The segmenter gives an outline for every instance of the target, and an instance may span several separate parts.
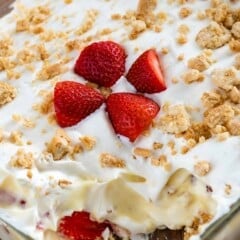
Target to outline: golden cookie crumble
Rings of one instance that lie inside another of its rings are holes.
[[[190,126],[190,117],[185,108],[184,105],[172,105],[174,106],[169,106],[165,113],[158,119],[157,123],[157,127],[161,129],[162,131],[170,133],[178,134],[183,132],[187,130]]]
[[[191,117],[186,106],[181,106],[182,109],[166,110],[158,123],[161,129],[165,132],[183,136],[188,140],[184,151],[188,150],[194,147],[197,143],[201,143],[215,134],[220,129],[219,133],[224,134],[227,130],[233,135],[237,135],[236,126],[239,126],[239,122],[231,120],[224,121],[225,128],[223,129],[218,125],[213,128],[209,127],[205,120],[200,123],[192,122]],[[79,143],[74,145],[69,137],[61,133],[59,137],[54,136],[52,140],[47,145],[47,151],[53,155],[54,160],[59,160],[64,158],[65,156],[92,150],[97,143],[95,138],[90,136],[83,136],[79,138]],[[130,39],[134,39],[147,30],[151,29],[157,31],[161,30],[161,24],[155,26],[152,20],[156,16],[163,22],[168,20],[167,14],[163,12],[153,15],[152,10],[148,17],[141,17],[141,11],[139,9],[137,13],[121,15],[112,15],[112,18],[123,21],[130,26],[131,30],[129,36]],[[188,84],[195,82],[201,82],[206,78],[204,72],[210,67],[212,63],[210,59],[204,55],[201,54],[188,60],[188,70],[182,74],[182,79]],[[142,148],[134,148],[134,154],[140,157],[147,158],[149,157],[153,166],[161,166],[167,171],[171,171],[172,167],[165,154],[161,154],[158,156],[152,156],[152,149]],[[126,168],[126,162],[118,157],[108,153],[102,153],[99,157],[100,165],[104,168]],[[207,99],[203,100],[205,109],[214,108],[223,104],[226,99],[221,94],[217,92],[203,93],[208,94]],[[42,69],[39,73],[40,79],[50,79],[64,72],[58,71],[60,66],[53,64],[50,68],[45,70],[45,64]],[[38,109],[43,114],[48,114],[52,112],[52,94],[47,94],[44,98]],[[86,16],[86,21],[78,30],[79,35],[86,33],[91,29],[98,16],[93,13],[92,17]],[[74,39],[67,42],[65,46],[69,51],[76,50],[81,50],[86,43],[78,39]],[[211,169],[211,165],[206,162],[199,162],[199,167],[196,163],[196,173],[200,176],[205,176]],[[189,31],[188,26],[179,26],[179,34],[178,43],[184,45],[187,41],[187,35]],[[229,93],[228,99],[234,103],[238,103],[238,97],[239,89],[236,83]],[[192,9],[183,7],[179,13],[181,18],[186,18],[192,14]],[[49,54],[42,44],[38,52],[41,52],[41,61],[48,59]],[[49,41],[55,33],[49,32],[41,36],[43,41]],[[59,180],[59,186],[64,188],[72,183],[67,180]],[[162,150],[163,144],[156,141],[153,145],[153,150]],[[35,59],[28,60],[28,53],[23,55],[21,62],[24,63],[30,62]],[[166,47],[161,52],[168,55],[169,51]],[[42,33],[44,30],[40,26],[36,25],[35,29],[40,29]],[[106,97],[110,94],[109,89],[100,92],[106,92]],[[179,1],[180,4],[184,4],[188,1]],[[154,8],[154,1],[150,1],[153,2],[152,8]],[[92,41],[90,37],[87,40]],[[228,30],[233,34],[232,30]],[[180,60],[184,60],[184,56]]]
[[[223,26],[218,24],[217,22],[211,22],[210,25],[204,28],[198,33],[196,37],[196,41],[199,46],[203,48],[215,49],[221,47],[225,44],[229,42],[231,38],[231,34],[229,30]]]
[[[99,158],[100,164],[102,168],[125,168],[126,166],[126,164],[124,160],[117,157],[108,153],[103,153],[101,154],[100,154]]]
[[[42,24],[44,22],[50,17],[51,13],[50,9],[45,5],[41,5],[43,6],[39,6],[32,8],[29,9],[25,7],[19,9],[21,14],[20,13],[20,17],[22,13],[23,16],[18,19],[16,23],[16,32],[28,31],[33,26]]]
[[[182,77],[183,81],[187,84],[190,84],[194,82],[202,82],[204,79],[204,75],[196,69],[190,69],[188,70],[184,73],[183,73],[181,77]]]
[[[229,4],[222,1],[217,1],[212,3],[210,8],[206,9],[205,14],[212,22],[210,25],[202,29],[198,34],[196,38],[196,41],[199,46],[203,48],[208,48],[215,49],[220,47],[228,43],[231,50],[234,51],[240,51],[240,44],[239,40],[240,36],[240,22],[239,24],[240,18],[240,9],[235,9],[230,7]]]
[[[30,169],[33,167],[34,162],[34,158],[33,153],[29,152],[24,151],[26,150],[20,149],[12,156],[12,157],[10,161],[10,165],[15,168],[19,168]]]
[[[17,94],[15,87],[14,87],[8,83],[1,81],[0,84],[0,106],[2,106],[10,102],[16,97],[16,92]]]
[[[71,140],[64,130],[62,129],[58,129],[56,132],[55,136],[52,139],[47,145],[47,152],[51,153],[53,157],[54,160],[61,160],[64,156],[72,152]]]
[[[199,176],[204,176],[208,174],[210,172],[211,168],[211,164],[207,161],[201,161],[197,162],[194,166],[194,169],[195,173]]]

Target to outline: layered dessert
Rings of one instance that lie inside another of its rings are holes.
[[[127,239],[136,240],[151,239],[152,233],[158,229],[184,230],[184,239],[197,240],[208,225],[227,212],[232,204],[239,198],[240,144],[240,1],[154,0],[91,0],[87,1],[75,0],[19,0],[14,3],[13,11],[0,20],[0,142],[0,217],[35,240],[52,239],[93,240]],[[11,234],[2,228],[0,238],[11,239]]]

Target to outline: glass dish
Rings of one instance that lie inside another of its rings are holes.
[[[240,200],[238,200],[232,207],[230,211],[225,215],[208,227],[205,232],[201,236],[202,240],[240,240],[240,227],[239,229],[240,221]],[[7,240],[34,240],[17,229],[6,221],[0,217],[0,239]],[[184,238],[183,230],[172,230],[166,229],[164,230],[157,230],[153,233],[149,235],[149,240],[183,240]],[[0,17],[4,16],[7,13],[11,10],[11,5],[15,0],[0,0]],[[6,234],[11,237],[5,237]],[[116,237],[116,240],[120,239]],[[4,233],[5,230],[5,235]]]

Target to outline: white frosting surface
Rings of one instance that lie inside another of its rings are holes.
[[[36,74],[41,68],[42,62],[36,60],[33,73],[22,67],[15,68],[21,73],[21,77],[10,82],[17,90],[17,97],[11,102],[0,109],[0,124],[6,138],[14,131],[19,131],[23,133],[23,146],[18,146],[8,142],[1,142],[0,147],[0,157],[1,181],[10,174],[20,182],[15,184],[16,190],[23,185],[27,188],[27,193],[23,190],[17,192],[17,196],[26,201],[26,205],[22,208],[18,206],[4,206],[7,214],[6,219],[14,225],[37,240],[43,240],[43,229],[55,229],[58,218],[72,210],[79,210],[83,208],[90,211],[98,219],[109,219],[132,232],[134,240],[140,237],[135,235],[143,232],[148,232],[158,226],[166,225],[171,228],[182,227],[170,220],[176,212],[166,213],[158,205],[159,195],[171,175],[177,170],[181,168],[187,169],[190,173],[194,173],[194,165],[201,160],[206,160],[211,163],[212,169],[208,175],[199,178],[203,183],[212,187],[213,191],[212,196],[217,205],[215,219],[228,211],[230,205],[239,198],[240,180],[239,176],[240,166],[240,137],[229,137],[226,141],[220,142],[213,138],[195,146],[192,150],[183,155],[179,152],[175,155],[171,155],[171,149],[166,145],[170,140],[174,140],[177,149],[184,145],[185,140],[162,132],[158,129],[151,129],[149,136],[141,136],[132,144],[126,138],[117,136],[114,132],[103,106],[78,124],[65,130],[71,139],[77,142],[80,136],[93,136],[96,140],[96,145],[93,150],[77,155],[75,161],[68,157],[58,161],[54,161],[41,153],[46,149],[45,143],[49,142],[59,127],[48,123],[47,117],[40,114],[32,108],[34,104],[41,102],[39,91],[53,89],[53,82],[36,80]],[[162,48],[169,48],[169,53],[161,56],[166,74],[167,91],[157,94],[147,95],[160,105],[165,103],[190,105],[194,107],[202,107],[200,99],[203,93],[214,88],[209,75],[215,67],[232,67],[234,58],[227,46],[214,50],[214,58],[219,60],[205,72],[206,78],[203,82],[187,85],[182,82],[175,84],[171,83],[171,78],[181,76],[187,69],[187,60],[192,57],[198,55],[201,51],[195,42],[195,37],[199,30],[208,24],[209,20],[197,21],[197,12],[209,7],[209,1],[197,1],[188,4],[194,11],[187,19],[180,19],[178,15],[180,6],[176,4],[169,5],[166,0],[159,1],[156,11],[162,10],[168,14],[170,20],[163,24],[162,32],[146,31],[134,40],[127,39],[128,29],[121,21],[113,21],[110,15],[116,13],[123,14],[128,10],[136,10],[138,0],[112,0],[108,1],[98,0],[91,0],[85,1],[75,0],[70,4],[65,4],[63,0],[50,1],[46,0],[19,0],[15,6],[23,5],[30,7],[46,4],[51,10],[51,15],[44,26],[55,31],[69,32],[67,39],[75,39],[74,32],[84,20],[84,13],[92,9],[97,9],[99,13],[96,22],[90,30],[78,38],[83,39],[94,34],[104,28],[110,28],[114,30],[110,35],[101,36],[93,41],[110,39],[123,45],[128,55],[126,63],[126,72],[137,57],[144,51],[154,46],[160,55]],[[24,42],[29,41],[29,45],[39,43],[39,36],[24,32],[15,33],[15,21],[19,11],[17,6],[13,12],[9,14],[0,21],[0,36],[11,36],[14,42],[14,49],[24,49]],[[50,54],[50,62],[57,62],[57,54],[72,58],[68,64],[69,70],[60,76],[60,80],[73,80],[84,83],[84,79],[73,73],[72,69],[79,54],[78,50],[69,53],[65,47],[66,39],[58,38],[45,43],[47,49]],[[165,154],[172,167],[171,171],[167,172],[164,168],[153,166],[151,162],[140,157],[133,158],[133,149],[139,147],[151,149],[154,142],[160,142],[165,144],[163,149],[159,150],[158,154]],[[20,148],[34,154],[35,162],[32,179],[26,177],[26,170],[10,167],[9,162],[11,158]],[[108,214],[109,207],[113,204],[107,196],[115,193],[111,190],[105,190],[111,187],[123,189],[122,193],[117,189],[115,194],[119,194],[119,198],[125,197],[122,201],[129,202],[129,207],[137,207],[138,218],[133,214],[127,218],[123,210],[114,215]],[[111,168],[101,168],[98,157],[104,151],[125,160],[127,167],[123,169]],[[177,44],[175,38],[178,26],[184,23],[189,25],[188,44],[184,45]],[[113,92],[136,92],[123,76],[112,88]],[[19,114],[29,119],[36,121],[36,128],[27,128],[11,119],[13,114]],[[147,181],[133,182],[124,180],[123,173],[136,175]],[[60,188],[57,183],[61,179],[72,181],[72,185],[65,189]],[[232,191],[229,196],[224,191],[226,183],[232,186]],[[0,76],[0,81],[6,81],[6,71],[1,71]],[[177,56],[183,53],[185,57],[184,61],[177,61]],[[62,16],[66,17],[68,23],[64,24],[61,20]],[[134,205],[131,198],[136,199],[139,206]],[[196,114],[196,118],[201,119],[201,114]],[[240,3],[236,3],[234,7],[240,7]],[[195,235],[191,240],[200,238]],[[31,146],[25,143],[31,141]],[[159,220],[161,213],[164,217]]]

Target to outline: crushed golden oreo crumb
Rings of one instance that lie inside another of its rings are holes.
[[[96,145],[96,141],[93,137],[89,136],[84,136],[80,138],[81,143],[84,149],[88,151],[92,150],[95,146]]]
[[[224,191],[226,195],[230,195],[232,190],[232,186],[229,184],[225,184],[225,188]]]
[[[198,33],[196,37],[196,41],[199,46],[203,48],[215,49],[220,47],[229,42],[231,38],[231,34],[228,29],[227,29],[223,26],[220,25],[216,22],[212,22],[210,25],[204,28]]]
[[[230,105],[226,104],[223,104],[208,110],[204,112],[204,123],[210,128],[214,128],[218,125],[223,125],[223,126],[234,117],[234,111]]]
[[[100,162],[101,166],[101,167],[106,168],[125,168],[126,166],[126,164],[124,160],[116,157],[108,153],[102,153],[99,157]]]
[[[67,69],[64,65],[64,64],[60,62],[61,63],[49,64],[45,63],[40,71],[37,75],[37,79],[40,80],[47,80],[52,79],[52,78],[57,76],[67,71]]]
[[[59,179],[58,184],[61,188],[65,188],[72,184],[72,182],[68,180],[64,179]]]
[[[64,0],[64,3],[66,4],[70,4],[74,1],[72,0]]]
[[[65,44],[66,48],[70,51],[76,50],[80,50],[82,49],[84,45],[83,42],[77,39],[73,39],[75,40],[70,40]]]
[[[154,166],[160,166],[164,168],[166,172],[167,171],[170,171],[172,166],[171,167],[171,163],[168,162],[167,157],[166,155],[161,155],[158,157],[152,157],[151,160],[151,164]]]
[[[12,50],[13,44],[13,42],[11,38],[6,38],[8,37],[1,39],[0,42],[0,57],[7,57],[12,55],[13,53],[13,48]]]
[[[21,149],[19,149],[16,154],[15,154],[11,157],[10,164],[13,167],[18,168],[31,169],[33,166],[34,162],[34,158],[32,153],[30,152],[25,152],[25,150]]]
[[[87,12],[85,16],[83,24],[75,31],[76,36],[77,35],[81,35],[89,31],[93,26],[97,18],[98,14],[99,14],[97,10],[93,9],[88,11]]]
[[[201,98],[202,103],[205,108],[212,108],[216,106],[221,104],[222,102],[222,100],[221,95],[215,92],[207,92],[203,93],[203,94]]]
[[[201,72],[204,71],[209,68],[209,67],[211,63],[211,59],[209,59],[209,57],[204,54],[201,54],[188,60],[188,67],[192,69],[195,69]]]
[[[192,14],[192,9],[188,7],[182,7],[180,10],[179,14],[180,18],[186,18],[190,15]]]
[[[37,50],[40,56],[40,59],[44,61],[44,60],[48,59],[49,55],[49,54],[46,49],[45,45],[42,43],[36,46],[37,48]]]
[[[202,82],[204,79],[204,75],[196,69],[190,69],[186,71],[182,76],[182,78],[186,84],[190,84],[196,82]]]
[[[24,13],[24,17],[21,18],[17,20],[16,25],[16,32],[28,31],[31,25],[38,25],[44,22],[50,17],[51,13],[50,9],[47,6],[43,5],[42,6],[38,6],[30,9],[23,9]]]
[[[205,161],[200,161],[198,162],[194,165],[194,169],[195,173],[199,176],[204,176],[208,174],[210,172],[211,168],[211,164],[209,162]]]
[[[23,144],[22,137],[23,134],[21,132],[17,131],[13,131],[13,133],[12,131],[9,137],[9,141],[14,144],[20,146],[24,145]]]
[[[12,86],[9,84],[5,82],[2,82],[1,80],[0,85],[0,106],[2,106],[12,101],[16,96],[16,89]]]
[[[233,67],[229,68],[223,69],[216,69],[212,72],[211,77],[213,82],[216,86],[225,90],[231,90],[231,88],[235,85],[236,85],[240,84],[240,78],[237,77],[237,70]]]
[[[34,105],[33,108],[33,109],[38,111],[42,114],[48,114],[52,112],[53,108],[53,96],[52,92],[46,92],[43,96],[43,101],[39,104]]]
[[[159,142],[154,142],[153,144],[153,148],[154,150],[161,149],[163,148],[163,144]]]
[[[190,126],[190,117],[185,108],[183,105],[176,105],[174,106],[170,106],[166,112],[162,115],[157,123],[157,126],[165,132],[178,134],[187,130]]]
[[[143,148],[137,147],[136,149],[135,147],[133,152],[135,156],[139,156],[145,158],[146,158],[150,157],[152,153],[150,149]]]
[[[64,130],[60,129],[59,128],[56,132],[55,136],[52,139],[47,145],[47,152],[51,153],[53,157],[54,160],[60,160],[66,155],[72,151],[71,141],[69,137]]]
[[[236,136],[240,136],[240,120],[235,119],[231,119],[233,120],[228,121],[227,125],[227,129],[231,135]]]

